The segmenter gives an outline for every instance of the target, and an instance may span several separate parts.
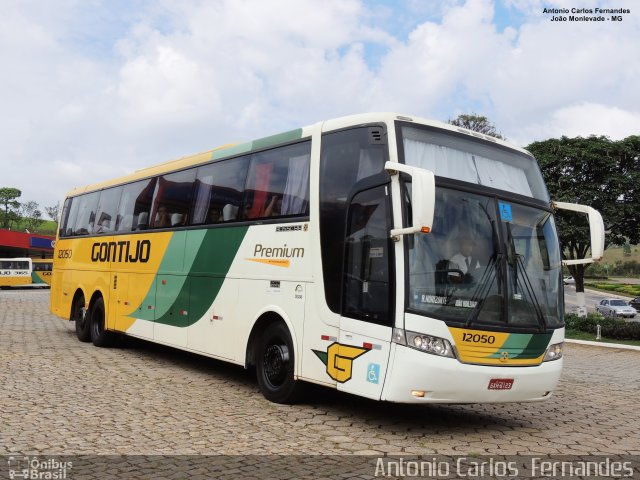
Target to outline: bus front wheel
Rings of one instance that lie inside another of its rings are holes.
[[[81,293],[75,300],[72,307],[72,319],[75,323],[75,330],[78,339],[83,342],[91,341],[89,320],[85,306],[85,301],[84,297]]]
[[[268,326],[263,333],[257,353],[256,364],[257,380],[261,391],[265,398],[275,403],[294,403],[299,396],[300,390],[300,385],[294,378],[294,368],[295,364],[293,343],[288,329],[284,323],[278,322]]]
[[[106,321],[104,303],[102,297],[98,297],[92,306],[90,319],[91,329],[90,327],[91,340],[94,345],[98,347],[107,347],[111,346],[113,338],[113,333],[106,330]]]

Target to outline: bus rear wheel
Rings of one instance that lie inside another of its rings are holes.
[[[103,299],[100,296],[94,303],[91,310],[90,321],[90,334],[92,343],[98,347],[108,347],[112,345],[113,341],[113,333],[106,330],[106,321],[104,303]]]
[[[84,297],[81,293],[75,300],[72,307],[72,314],[71,318],[75,323],[75,328],[77,339],[83,342],[88,342],[91,340],[89,320],[86,310]]]
[[[261,391],[265,398],[275,403],[294,403],[300,396],[300,384],[294,378],[295,361],[293,343],[288,329],[284,323],[279,322],[269,325],[263,333],[257,353],[256,364],[257,380]]]

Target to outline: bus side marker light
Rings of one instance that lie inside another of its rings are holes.
[[[162,285],[166,285],[167,283],[168,282],[164,279],[161,281]]]

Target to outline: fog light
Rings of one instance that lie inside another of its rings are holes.
[[[411,393],[414,397],[423,398],[425,395],[425,391],[422,391],[412,390]]]

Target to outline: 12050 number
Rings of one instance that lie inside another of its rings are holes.
[[[463,342],[480,343],[489,344],[493,344],[495,341],[495,336],[492,335],[480,334],[463,333],[463,337],[462,338]]]

